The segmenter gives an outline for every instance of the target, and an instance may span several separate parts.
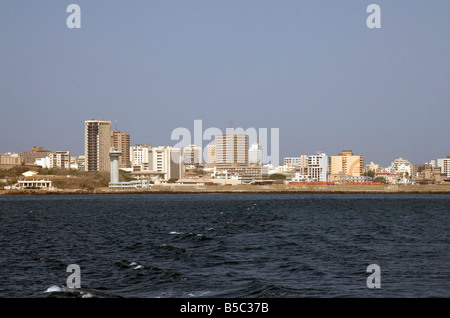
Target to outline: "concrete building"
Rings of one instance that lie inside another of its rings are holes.
[[[400,157],[396,158],[386,170],[391,173],[398,174],[404,177],[411,177],[413,174],[412,167],[411,163],[407,160]]]
[[[130,147],[130,155],[132,171],[148,171],[149,169],[149,152],[152,148],[152,145],[148,144],[140,144]]]
[[[214,144],[211,144],[207,145],[207,166],[210,167],[215,167],[216,165],[216,145]]]
[[[119,159],[122,155],[122,153],[115,148],[111,146],[109,154],[111,164],[110,173],[110,183],[113,184],[118,184],[119,182],[119,170],[120,166]]]
[[[215,169],[212,175],[215,179],[235,179],[240,181],[243,183],[249,183],[253,181],[260,180],[268,180],[269,175],[269,171],[267,167],[252,165],[253,166],[232,167],[225,169]]]
[[[249,164],[253,164],[257,165],[262,166],[262,145],[258,142],[253,142],[248,151],[248,156]]]
[[[202,159],[203,155],[202,147],[198,147],[194,145],[190,145],[190,146],[184,148],[183,151],[183,156],[184,164],[190,166],[196,166],[200,165],[203,161]]]
[[[284,166],[295,167],[306,167],[307,156],[306,155],[302,155],[299,157],[285,157],[283,161],[284,165]]]
[[[418,175],[416,179],[416,182],[420,184],[429,184],[444,183],[447,176],[446,174],[442,173],[442,168],[439,166],[433,166],[429,164],[425,164],[424,168],[421,171]]]
[[[164,172],[152,171],[134,171],[129,173],[129,176],[136,180],[145,181],[149,184],[151,183],[155,184],[159,184],[163,181],[165,177],[165,173]]]
[[[324,153],[319,152],[315,155],[301,155],[301,162],[296,162],[298,171],[292,179],[293,182],[324,182],[328,181],[328,156]]]
[[[111,145],[111,121],[97,120],[91,120],[85,121],[85,171],[110,171],[110,165],[109,152]]]
[[[131,167],[130,150],[130,133],[126,133],[116,130],[112,131],[111,132],[111,147],[113,147],[123,154],[122,155],[119,159],[119,168],[124,169],[129,168]]]
[[[21,165],[23,161],[23,160],[18,154],[14,153],[8,153],[4,154],[0,154],[0,165]]]
[[[44,158],[48,156],[51,152],[51,151],[43,149],[45,148],[43,147],[32,147],[32,150],[29,152],[23,152],[19,153],[19,156],[23,159],[21,160],[27,164],[34,164],[36,160],[37,159]]]
[[[244,134],[220,134],[216,136],[215,144],[216,146],[216,166],[219,168],[240,167],[238,166],[244,167],[248,166],[249,162],[248,157],[248,135]]]
[[[52,168],[61,169],[70,169],[71,165],[70,160],[70,152],[68,151],[56,151],[58,152],[53,152],[49,153],[46,157],[37,159],[36,158],[35,165],[41,166],[43,168],[54,169]]]
[[[441,168],[441,173],[447,176],[447,178],[450,178],[450,155],[448,155],[447,158],[437,159],[437,166]]]
[[[76,164],[79,171],[85,171],[85,165],[86,159],[85,161],[85,156],[78,156],[76,159]]]
[[[370,164],[366,165],[365,168],[365,172],[367,172],[371,171],[375,172],[375,173],[380,171],[381,169],[380,165],[378,164],[373,163],[375,162],[370,162]]]
[[[168,180],[172,178],[180,179],[183,178],[184,169],[183,165],[182,150],[179,148],[175,148],[168,146],[161,146],[159,147],[154,147],[149,150],[149,161],[148,166],[150,171],[160,172],[164,172],[164,180]]]
[[[344,150],[339,155],[335,156],[331,156],[330,165],[330,173],[332,181],[339,181],[341,175],[349,176],[353,176],[355,177],[363,175],[364,165],[364,156],[355,156],[351,150]]]
[[[49,154],[49,156],[51,167],[49,168],[55,168],[70,169],[70,152],[68,151],[57,151]]]
[[[53,190],[52,181],[43,179],[41,180],[19,180],[16,188],[19,189],[27,189],[31,188],[34,189],[38,189]]]

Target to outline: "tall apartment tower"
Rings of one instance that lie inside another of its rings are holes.
[[[250,165],[251,164],[255,164],[261,166],[262,164],[262,147],[260,143],[258,142],[253,142],[248,151],[248,156]]]
[[[149,170],[153,171],[162,172],[164,173],[164,179],[168,180],[172,178],[180,179],[183,178],[184,173],[183,168],[183,164],[182,149],[164,146],[158,147],[153,147],[149,149],[148,157],[148,161]]]
[[[109,152],[111,145],[111,122],[103,120],[89,120],[85,122],[85,171],[110,171],[110,163]]]
[[[239,167],[248,166],[249,161],[248,156],[248,135],[244,134],[220,134],[216,136],[215,144],[216,146],[216,166],[220,168],[221,167]]]
[[[201,147],[198,147],[194,145],[188,145],[190,146],[184,148],[183,150],[183,154],[184,164],[189,165],[197,165],[202,163],[203,162],[202,157],[203,153]]]
[[[111,146],[113,147],[122,153],[122,155],[119,159],[119,168],[130,168],[131,166],[130,149],[130,133],[126,133],[116,130],[113,131],[111,131]]]

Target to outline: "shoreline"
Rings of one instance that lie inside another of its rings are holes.
[[[438,184],[434,185],[332,185],[298,185],[294,186],[278,185],[269,185],[255,186],[251,185],[229,186],[182,186],[178,185],[164,186],[153,186],[147,189],[122,189],[100,188],[91,190],[73,189],[39,190],[0,190],[0,196],[5,195],[85,195],[112,194],[222,194],[321,194],[450,194],[450,184]]]

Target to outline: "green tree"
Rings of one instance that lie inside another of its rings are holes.
[[[275,174],[271,174],[269,177],[270,180],[284,180],[286,179],[286,175],[279,173],[273,173]]]
[[[376,173],[375,172],[374,170],[370,170],[368,171],[363,173],[363,176],[368,176],[374,178]]]
[[[174,183],[179,179],[177,178],[171,178],[166,182],[169,183]]]
[[[384,184],[388,183],[387,182],[385,178],[380,176],[378,178],[377,176],[374,180],[373,178],[373,182],[380,182]]]

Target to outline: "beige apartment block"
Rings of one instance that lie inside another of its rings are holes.
[[[248,152],[248,135],[244,134],[220,134],[216,136],[215,144],[216,164],[217,167],[232,167],[247,166],[249,165]]]
[[[333,180],[337,175],[356,176],[360,176],[363,174],[364,166],[364,156],[355,156],[351,150],[343,150],[342,153],[336,156],[331,156],[330,167],[330,173]]]
[[[130,168],[131,166],[130,143],[130,133],[126,133],[116,130],[112,131],[111,132],[111,146],[115,148],[117,150],[123,154],[119,158],[119,168]]]

